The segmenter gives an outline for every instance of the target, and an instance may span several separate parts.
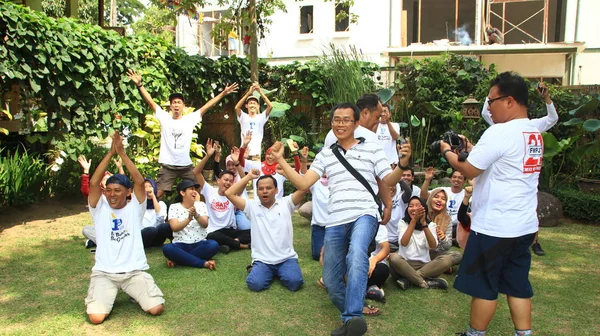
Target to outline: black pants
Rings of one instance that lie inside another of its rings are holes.
[[[162,246],[168,238],[171,242],[173,239],[173,233],[171,228],[169,224],[164,223],[159,225],[156,227],[149,227],[142,229],[141,233],[143,242],[144,248]]]
[[[226,245],[233,249],[238,250],[240,249],[240,244],[249,244],[251,240],[250,235],[250,230],[238,230],[230,228],[225,228],[209,233],[205,239],[211,239],[217,241],[221,245]],[[239,240],[235,240],[236,237]]]
[[[380,287],[378,288],[382,288],[385,282],[386,281],[390,274],[389,266],[387,264],[383,263],[377,263],[376,266],[368,280],[367,284],[367,288],[373,285]]]

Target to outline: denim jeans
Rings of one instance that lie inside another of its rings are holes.
[[[325,228],[317,225],[311,225],[311,240],[312,258],[315,260],[319,260],[322,247],[323,247],[325,234]]]
[[[343,323],[355,316],[361,317],[367,285],[369,264],[368,248],[376,233],[378,223],[375,217],[368,215],[363,215],[351,223],[325,228],[325,244],[323,270],[323,278],[330,298],[335,306],[340,310]],[[346,275],[347,281],[343,282]]]
[[[291,291],[297,291],[304,283],[301,270],[297,259],[293,258],[278,264],[273,265],[255,261],[252,266],[252,269],[246,280],[249,289],[256,292],[267,289],[269,288],[275,276],[278,276],[284,286]]]
[[[199,268],[203,268],[206,261],[210,260],[218,252],[219,244],[213,240],[202,240],[193,244],[179,243],[171,243],[163,246],[163,253],[166,258],[174,262],[178,265],[195,267]]]
[[[236,209],[235,214],[235,218],[238,230],[250,230],[251,226],[251,222],[250,221],[246,216],[244,212],[238,209]]]

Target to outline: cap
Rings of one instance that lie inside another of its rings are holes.
[[[169,102],[172,102],[173,99],[177,99],[177,98],[182,100],[183,101],[184,101],[184,97],[182,93],[172,93],[169,97]]]
[[[249,100],[253,99],[257,101],[258,102],[259,102],[259,98],[255,96],[251,95],[248,97],[247,97],[245,102],[247,103]]]
[[[106,185],[113,184],[119,184],[125,187],[126,188],[132,188],[131,180],[125,175],[121,174],[114,174],[107,179],[106,184]]]
[[[192,186],[196,188],[200,187],[200,183],[199,185],[196,181],[194,181],[186,179],[179,183],[177,187],[177,192],[183,191]]]

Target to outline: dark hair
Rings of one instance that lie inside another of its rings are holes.
[[[390,105],[386,103],[381,105],[383,106],[381,107],[385,107],[389,109],[387,110],[390,110]]]
[[[229,170],[222,170],[219,175],[218,177],[219,179],[223,176],[228,174],[233,176],[234,178],[235,176],[235,175],[233,171]]]
[[[146,182],[147,182],[151,184],[153,188],[153,192],[156,199],[158,199],[158,191],[156,182],[152,179],[151,178],[147,178],[143,181]],[[154,209],[154,203],[148,200],[147,201],[147,209]]]
[[[258,189],[258,184],[261,180],[266,179],[271,179],[273,182],[275,188],[277,188],[277,182],[275,178],[271,175],[261,175],[257,180],[256,185]]]
[[[346,103],[341,103],[333,107],[330,112],[330,122],[333,122],[333,117],[335,112],[339,109],[348,109],[348,108],[353,110],[353,116],[355,121],[358,121],[360,117],[360,111],[358,107],[354,104],[353,103],[345,102]]]
[[[411,220],[411,218],[409,215],[409,209],[408,204],[414,199],[418,199],[421,204],[425,210],[425,220],[428,225],[431,221],[428,217],[428,208],[426,202],[421,199],[420,197],[416,196],[412,196],[408,201],[403,220],[405,223],[409,224]],[[415,230],[423,230],[423,226],[419,223],[418,222],[415,226]]]
[[[379,97],[375,94],[364,94],[357,100],[356,104],[359,110],[360,111],[361,111],[366,108],[371,112],[378,108],[378,104],[380,103]]]
[[[463,173],[455,169],[453,169],[450,175],[451,178],[454,174],[454,173],[458,172],[462,175],[460,176],[463,176],[463,180],[466,180],[466,178]]]
[[[408,167],[408,169],[405,169],[410,171],[412,176],[414,177],[415,175],[414,169],[411,167]]]
[[[184,97],[182,93],[173,93],[169,96],[169,100],[170,104],[174,99],[182,99],[180,100],[184,101]]]
[[[526,107],[528,106],[528,88],[526,83],[524,79],[516,73],[507,71],[500,74],[493,79],[490,84],[490,88],[496,86],[501,96],[510,96],[519,104]]]

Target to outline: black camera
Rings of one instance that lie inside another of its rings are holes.
[[[459,136],[459,134],[454,131],[447,131],[442,135],[442,139],[433,142],[430,147],[431,151],[435,153],[440,153],[441,149],[441,142],[443,141],[450,145],[453,152],[458,153],[458,161],[463,162],[468,158],[467,145],[466,140]]]

